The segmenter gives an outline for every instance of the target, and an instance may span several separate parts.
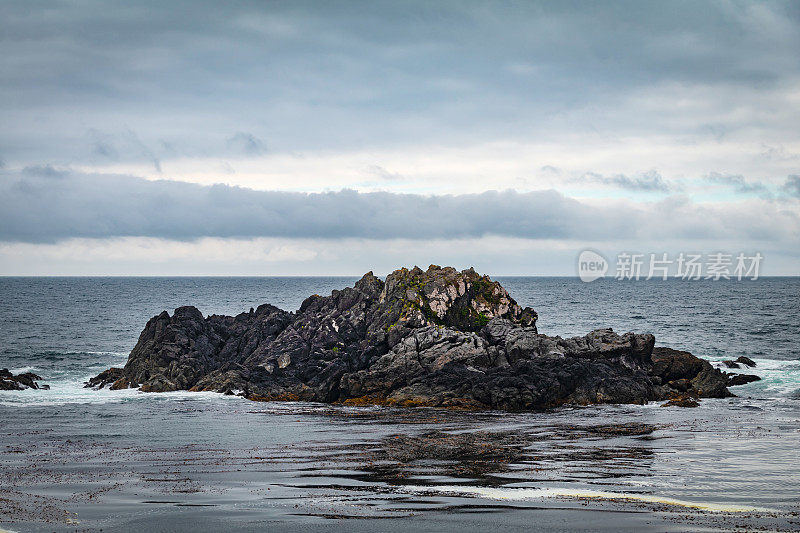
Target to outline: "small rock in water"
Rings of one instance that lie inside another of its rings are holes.
[[[22,373],[14,376],[7,368],[5,368],[0,371],[0,390],[5,390],[9,391],[18,390],[24,390],[29,388],[36,389],[49,390],[49,385],[38,385],[37,381],[42,380],[43,378],[31,372]]]
[[[695,397],[688,395],[682,395],[671,399],[669,401],[663,404],[662,403],[662,407],[673,407],[671,406],[679,407],[692,408],[700,406]]]
[[[752,367],[756,367],[756,363],[751,359],[747,357],[743,356],[741,356],[736,359],[736,363],[740,363],[746,365],[744,366]]]
[[[762,380],[759,376],[755,375],[739,374],[729,374],[727,381],[727,386],[735,386],[742,385],[756,381]]]
[[[721,362],[728,368],[740,368],[740,365],[736,362],[732,360],[725,360]]]

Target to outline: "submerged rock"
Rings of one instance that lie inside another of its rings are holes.
[[[16,390],[35,389],[48,390],[50,389],[49,385],[44,384],[40,385],[36,382],[42,380],[43,378],[31,372],[21,373],[17,375],[13,375],[8,369],[5,368],[0,370],[0,390]]]
[[[353,286],[326,296],[313,295],[305,300],[295,314],[266,304],[234,317],[214,315],[205,318],[195,307],[179,307],[171,317],[166,311],[148,321],[124,368],[108,370],[90,381],[86,386],[139,387],[141,391],[204,390],[240,394],[254,400],[288,400],[482,409],[526,410],[566,404],[613,403],[640,403],[671,398],[678,391],[702,397],[727,397],[726,376],[690,353],[654,347],[655,338],[650,334],[616,333],[609,328],[596,330],[584,336],[566,339],[538,334],[535,310],[521,307],[499,283],[475,272],[431,265],[425,272],[418,268],[397,270],[382,281],[369,272]]]
[[[691,408],[698,407],[699,404],[696,398],[689,395],[680,395],[682,396],[677,396],[671,399],[667,402],[662,405],[662,407],[678,407]]]

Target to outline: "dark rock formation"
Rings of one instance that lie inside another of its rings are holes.
[[[735,386],[747,384],[752,382],[762,380],[759,376],[755,375],[741,374],[727,374],[727,386]]]
[[[737,364],[738,363],[739,363],[743,364],[748,367],[756,367],[756,363],[751,359],[747,357],[743,356],[741,356],[736,359]]]
[[[735,369],[740,367],[739,363],[735,361],[731,360],[723,360],[722,363],[728,368]]]
[[[113,367],[90,379],[86,384],[85,388],[93,388],[100,389],[108,385],[111,390],[117,390],[131,387],[130,386],[130,382],[125,376],[123,369]]]
[[[123,370],[113,368],[92,379],[86,386],[139,387],[141,391],[206,390],[243,395],[254,400],[289,400],[483,409],[525,410],[565,404],[632,403],[669,399],[687,393],[702,397],[727,397],[726,376],[690,353],[655,347],[653,335],[617,334],[610,329],[596,330],[583,337],[565,339],[538,334],[534,309],[520,307],[501,285],[470,269],[462,272],[433,265],[425,272],[418,268],[397,270],[382,281],[369,272],[351,288],[307,298],[294,314],[266,304],[234,317],[213,315],[205,318],[195,307],[179,307],[171,317],[166,311],[148,321]]]
[[[46,390],[50,389],[49,385],[40,385],[36,382],[43,379],[42,377],[30,372],[14,375],[7,369],[5,368],[0,371],[0,390],[24,390],[29,388]]]
[[[694,392],[701,397],[718,398],[732,396],[726,387],[726,379],[725,374],[714,368],[708,361],[696,357],[688,352],[676,350],[664,347],[653,348],[651,357],[652,365],[650,372],[651,376],[656,376],[673,390],[681,392]]]

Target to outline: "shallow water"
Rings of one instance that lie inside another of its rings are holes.
[[[800,527],[796,459],[800,436],[800,411],[794,403],[744,399],[708,400],[698,409],[662,408],[654,405],[571,408],[527,414],[467,413],[427,409],[352,408],[298,403],[259,403],[207,393],[173,393],[162,395],[134,394],[114,403],[3,408],[0,480],[9,528],[25,530],[71,529],[76,523],[89,528],[168,530],[177,528],[257,530],[268,524],[316,529],[328,527],[406,529],[409,520],[444,530],[464,520],[520,526],[530,520],[573,528],[682,530],[689,526],[727,529],[736,526],[784,530]]]
[[[42,374],[52,391],[0,392],[0,525],[13,530],[95,528],[165,530],[178,528],[251,530],[299,525],[306,529],[405,529],[438,530],[531,525],[598,530],[716,528],[744,527],[789,530],[798,528],[800,473],[796,465],[800,436],[800,362],[797,352],[800,283],[796,278],[765,279],[750,283],[617,282],[612,280],[587,284],[564,278],[509,278],[500,280],[520,303],[537,308],[542,333],[578,335],[600,326],[655,333],[658,343],[684,348],[715,361],[746,355],[756,360],[763,381],[735,388],[738,398],[704,401],[698,409],[645,406],[596,406],[520,414],[466,413],[424,409],[348,408],[311,404],[259,403],[208,393],[143,394],[136,391],[92,391],[81,387],[86,377],[123,362],[148,317],[190,302],[206,313],[235,313],[266,302],[295,310],[305,296],[353,284],[352,278],[6,278],[0,280],[0,366]]]

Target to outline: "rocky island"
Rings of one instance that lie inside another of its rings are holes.
[[[537,331],[537,314],[532,308],[522,308],[499,283],[473,271],[432,265],[425,271],[417,267],[393,271],[384,281],[368,272],[353,286],[324,296],[310,295],[294,313],[266,304],[234,317],[214,315],[206,317],[195,307],[179,307],[171,316],[166,311],[148,321],[124,368],[112,368],[91,379],[86,387],[135,388],[148,392],[187,390],[237,394],[256,401],[310,401],[356,405],[426,406],[471,409],[532,410],[568,404],[635,403],[664,399],[674,405],[693,406],[698,398],[729,396],[729,376],[693,354],[656,345],[653,334],[616,333],[610,329],[598,329],[578,338],[549,337]]]

